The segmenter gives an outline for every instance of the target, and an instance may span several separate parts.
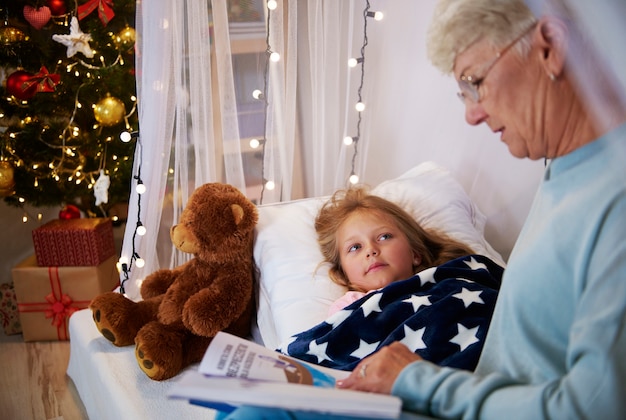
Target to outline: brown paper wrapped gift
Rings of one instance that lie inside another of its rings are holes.
[[[115,248],[112,221],[106,218],[78,218],[68,220],[56,219],[49,222],[32,231],[33,242],[38,265],[43,267],[54,266],[96,266],[115,254]]]
[[[12,273],[24,341],[39,341],[68,340],[68,323],[70,315],[80,309],[87,308],[90,302],[95,296],[114,289],[119,283],[119,276],[116,266],[116,258],[112,257],[97,266],[54,267],[38,267],[34,254],[11,269]]]

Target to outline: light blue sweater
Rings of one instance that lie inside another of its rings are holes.
[[[426,362],[416,362],[406,367],[394,384],[393,393],[403,399],[405,409],[441,417],[496,419],[584,419],[626,419],[626,125],[601,138],[550,163],[526,222],[510,257],[486,342],[475,374],[436,366]]]
[[[510,257],[483,352],[475,373],[437,366],[427,361],[415,362],[405,368],[395,382],[392,393],[402,398],[404,405],[403,418],[426,418],[409,412],[416,412],[443,418],[492,419],[626,419],[626,125],[600,139],[552,162],[547,170],[524,227]],[[345,419],[344,417],[261,408],[244,407],[235,411],[227,419]]]

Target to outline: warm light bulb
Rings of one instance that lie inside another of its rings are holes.
[[[265,185],[265,187],[269,190],[274,190],[275,186],[275,183],[272,181],[267,181]]]
[[[348,61],[348,66],[352,68],[356,67],[358,64],[363,62],[363,58],[362,57],[360,58],[350,58]]]
[[[277,7],[277,1],[273,0],[268,0],[267,5],[268,9],[271,10],[275,10]]]
[[[146,186],[142,183],[141,183],[136,186],[136,190],[137,194],[144,194],[146,191]]]
[[[141,268],[145,266],[145,260],[141,259],[143,258],[138,258],[136,261],[136,266],[139,268]]]
[[[359,179],[359,177],[355,174],[351,174],[349,178],[349,182],[354,185],[358,183]]]
[[[354,138],[349,136],[345,136],[347,137],[344,137],[343,141],[346,146],[353,144],[354,140]]]
[[[260,145],[260,141],[258,139],[254,138],[250,140],[249,144],[251,148],[255,149],[259,147]]]
[[[280,54],[275,52],[272,52],[270,55],[270,59],[272,62],[276,62],[280,61]]]
[[[142,225],[137,227],[136,231],[139,236],[144,236],[146,234],[147,230],[145,227],[145,226]]]
[[[125,143],[126,143],[130,142],[131,138],[132,138],[131,133],[127,132],[129,131],[125,131],[120,134],[120,140]]]
[[[359,112],[362,112],[365,108],[365,104],[361,102],[359,102],[355,105],[355,109]]]
[[[252,93],[253,98],[255,99],[259,99],[263,98],[263,94],[261,90],[257,89],[255,89]]]

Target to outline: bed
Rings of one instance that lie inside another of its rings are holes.
[[[315,214],[326,198],[321,197],[259,206],[259,221],[255,234],[254,257],[258,269],[257,314],[251,339],[275,350],[291,336],[318,324],[326,318],[329,305],[346,291],[327,277],[327,266],[319,264],[322,258],[317,246],[313,225]],[[165,395],[175,379],[159,382],[151,380],[137,367],[133,347],[117,348],[101,336],[94,325],[90,309],[75,312],[70,319],[70,358],[67,373],[74,383],[91,420],[106,419],[154,419],[183,418],[188,420],[213,418],[214,413],[209,409],[191,405],[179,400],[168,400]],[[472,247],[476,254],[484,255],[500,265],[506,265],[499,254],[484,237],[486,218],[459,183],[444,167],[432,162],[424,162],[399,177],[382,183],[373,189],[374,193],[396,202],[412,214],[423,226],[437,228]],[[197,369],[196,365],[187,369]]]

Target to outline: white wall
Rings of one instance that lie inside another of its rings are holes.
[[[518,159],[511,156],[507,148],[486,126],[472,127],[465,122],[463,105],[456,97],[457,85],[451,77],[443,75],[430,64],[426,57],[425,42],[426,29],[434,6],[434,0],[378,0],[372,3],[372,10],[384,10],[385,20],[368,24],[368,45],[366,49],[365,83],[363,93],[367,107],[363,117],[364,132],[370,134],[369,147],[364,151],[368,156],[363,181],[375,185],[383,180],[396,176],[423,161],[432,160],[450,169],[488,219],[486,230],[488,241],[507,258],[526,215],[539,180],[543,172],[544,163]]]

